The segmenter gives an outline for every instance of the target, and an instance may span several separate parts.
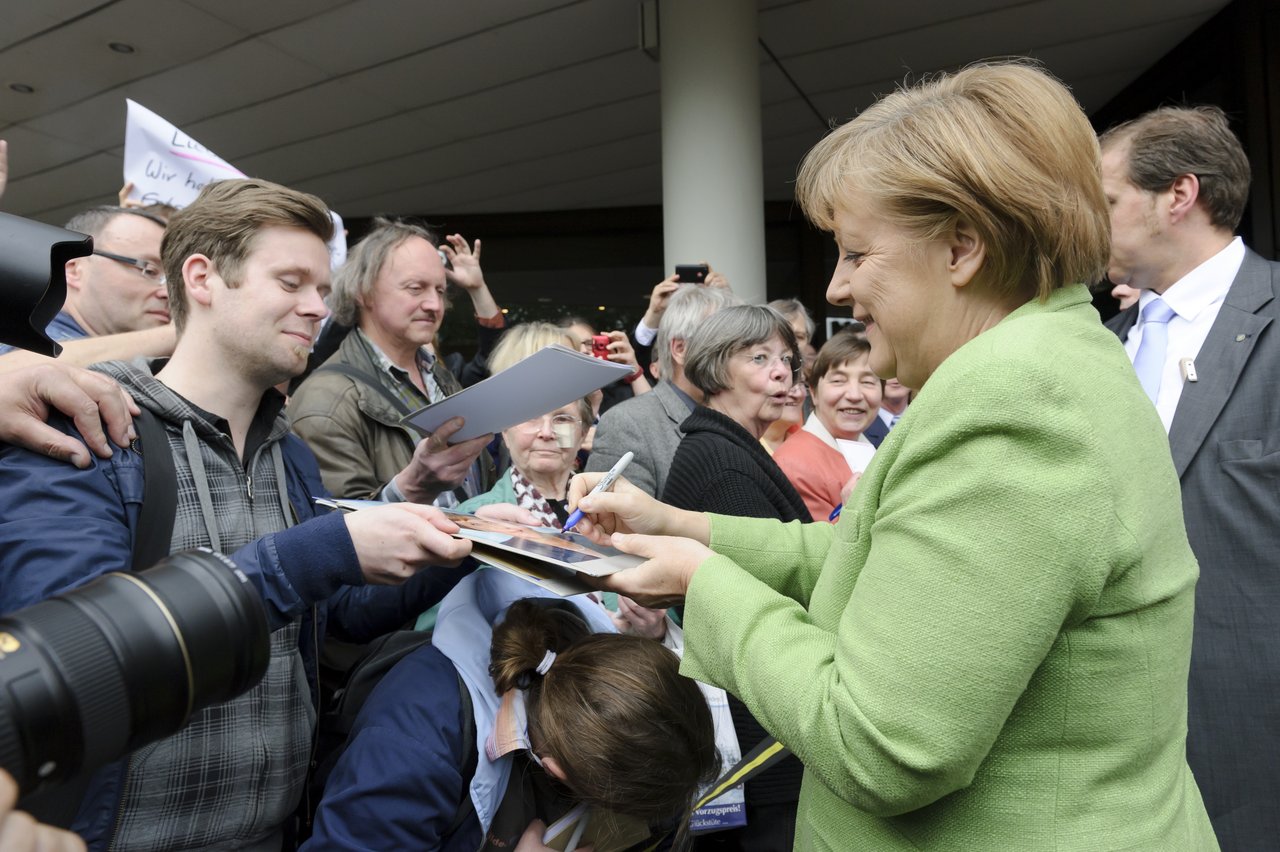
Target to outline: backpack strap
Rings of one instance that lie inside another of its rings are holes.
[[[317,727],[319,744],[310,782],[315,791],[314,802],[320,802],[329,776],[345,748],[356,718],[373,690],[386,674],[402,659],[431,641],[432,633],[409,630],[403,630],[387,634],[369,645],[366,654],[351,668],[345,684],[333,697],[330,711],[321,714]],[[459,723],[464,752],[461,772],[463,787],[452,822],[443,836],[449,838],[475,816],[475,807],[470,795],[470,785],[478,766],[477,732],[471,695],[459,674],[457,680],[460,700]]]
[[[158,417],[149,409],[140,406],[142,412],[132,419],[137,436],[131,446],[144,460],[144,478],[143,502],[135,531],[131,570],[138,571],[148,568],[169,555],[176,512],[176,469],[165,429]],[[93,773],[84,773],[56,789],[42,792],[23,799],[22,807],[43,822],[69,829],[89,788]],[[150,455],[144,454],[144,445]]]
[[[132,570],[138,571],[151,567],[170,554],[177,504],[177,474],[167,433],[158,415],[141,405],[141,413],[133,419],[137,437],[132,447],[143,458],[144,478],[143,501],[134,539]]]
[[[470,785],[478,766],[478,750],[476,744],[476,728],[472,700],[466,685],[459,673],[458,680],[460,696],[460,712],[461,734],[464,745],[464,759],[461,771],[463,782],[463,791],[452,823],[443,838],[451,837],[475,815],[475,806],[470,794]]]
[[[412,412],[407,405],[387,389],[377,377],[365,371],[346,363],[327,363],[316,369],[313,373],[334,372],[344,375],[371,388],[378,393],[402,416],[406,416]]]

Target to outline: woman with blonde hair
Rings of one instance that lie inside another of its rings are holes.
[[[592,422],[590,403],[584,398],[572,401],[554,410],[503,430],[501,435],[504,452],[510,461],[491,489],[459,504],[458,511],[538,526],[561,528],[568,514],[564,507],[569,479],[573,475],[577,453]],[[488,360],[493,373],[502,371],[553,343],[575,349],[574,341],[560,328],[547,322],[530,322],[508,329]],[[519,507],[520,512],[509,511],[509,507]]]
[[[1086,285],[1102,276],[1110,252],[1097,140],[1084,113],[1061,83],[1031,64],[977,65],[889,95],[819,142],[800,167],[796,196],[807,217],[834,235],[840,256],[826,296],[866,325],[872,371],[918,390],[915,400],[878,449],[834,525],[730,518],[674,509],[625,484],[586,498],[596,476],[575,478],[570,501],[590,514],[584,528],[649,560],[609,578],[608,586],[650,604],[684,601],[685,674],[727,688],[806,766],[795,839],[797,849],[1217,849],[1198,788],[1186,763],[1187,683],[1197,565],[1188,545],[1167,438],[1118,341],[1099,322]]]

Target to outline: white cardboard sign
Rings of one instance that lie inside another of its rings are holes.
[[[207,183],[221,179],[242,178],[246,175],[172,124],[137,102],[126,98],[127,112],[124,158],[124,181],[134,185],[128,197],[142,204],[163,203],[180,209],[191,203]],[[329,211],[335,227],[334,237],[328,244],[332,269],[336,269],[346,261],[347,249],[344,225],[340,215]]]
[[[132,100],[127,99],[127,116],[124,157],[124,180],[135,185],[129,197],[143,204],[161,203],[181,208],[192,202],[207,183],[220,179],[246,177],[243,173],[158,115]]]

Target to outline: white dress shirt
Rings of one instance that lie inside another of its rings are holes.
[[[1176,315],[1168,322],[1168,339],[1164,367],[1156,403],[1157,412],[1168,433],[1184,386],[1182,361],[1196,358],[1220,310],[1224,300],[1244,260],[1245,248],[1241,237],[1236,237],[1223,249],[1187,274],[1160,295]],[[1125,350],[1132,362],[1141,343],[1145,323],[1140,315],[1124,342]],[[1139,312],[1158,295],[1153,290],[1143,290],[1139,300]]]
[[[656,339],[657,329],[651,328],[644,323],[643,317],[637,324],[634,333],[635,341],[642,346],[652,346]]]

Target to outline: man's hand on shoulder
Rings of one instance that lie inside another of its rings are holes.
[[[51,361],[6,374],[0,386],[0,440],[86,468],[91,464],[89,450],[103,458],[110,458],[113,453],[108,437],[119,446],[125,446],[135,437],[131,416],[140,413],[137,405],[119,385],[107,376]],[[46,424],[52,409],[59,411],[72,419],[84,439],[83,443]]]
[[[451,537],[459,528],[437,508],[407,503],[393,503],[346,514],[344,520],[358,557],[361,571],[369,584],[399,584],[412,577],[420,570],[429,566],[452,566],[471,553],[471,541]]]

